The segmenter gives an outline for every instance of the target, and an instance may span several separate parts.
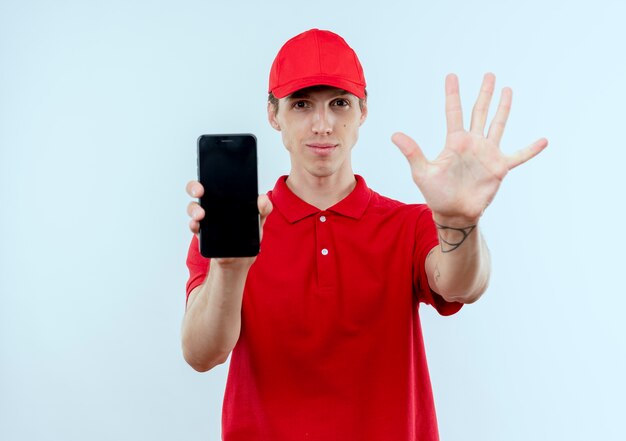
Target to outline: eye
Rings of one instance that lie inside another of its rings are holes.
[[[309,104],[307,101],[303,100],[298,100],[293,103],[293,108],[299,109],[303,109],[311,106]]]
[[[336,99],[333,103],[334,106],[341,107],[346,107],[350,106],[350,101],[344,98],[338,98],[340,99]]]

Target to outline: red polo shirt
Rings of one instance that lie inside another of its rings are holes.
[[[249,272],[244,291],[241,335],[232,353],[223,407],[223,440],[228,441],[334,441],[379,441],[438,440],[435,411],[418,312],[420,302],[432,305],[443,315],[453,314],[462,307],[460,303],[449,303],[429,289],[425,267],[426,254],[439,243],[431,214],[426,205],[407,205],[382,196],[368,188],[361,176],[356,176],[357,186],[347,197],[329,209],[322,211],[306,203],[290,191],[282,176],[268,195],[275,206],[264,226],[262,250]],[[205,280],[209,262],[199,254],[195,236],[191,243],[187,262],[190,272],[187,293]]]

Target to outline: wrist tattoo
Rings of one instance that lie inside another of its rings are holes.
[[[439,231],[439,238],[442,252],[445,253],[451,252],[459,248],[462,244],[476,227],[476,225],[471,225],[467,227],[462,228],[458,228],[446,226],[435,222],[436,227]],[[455,231],[461,233],[462,237],[460,240],[455,242],[447,240],[443,238],[441,232],[443,230],[448,230]]]

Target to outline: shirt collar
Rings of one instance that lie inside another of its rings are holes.
[[[307,217],[322,211],[317,208],[307,203],[294,194],[289,188],[286,183],[288,176],[281,176],[277,181],[275,186],[270,195],[274,207],[280,211],[290,223],[294,223]],[[359,175],[355,175],[356,185],[349,195],[331,207],[326,210],[344,216],[359,219],[364,213],[369,203],[371,195],[371,191],[368,187],[364,179]]]

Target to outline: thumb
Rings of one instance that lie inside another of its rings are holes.
[[[401,132],[393,133],[391,140],[397,146],[407,159],[414,173],[418,173],[425,168],[427,161],[418,144],[413,139]]]
[[[257,204],[258,206],[260,217],[260,234],[262,240],[263,232],[263,227],[266,219],[273,209],[273,206],[267,195],[263,194],[258,196]]]
[[[259,196],[257,202],[259,213],[261,217],[261,225],[264,222],[266,217],[270,214],[273,209],[273,206],[268,196],[264,194]]]

